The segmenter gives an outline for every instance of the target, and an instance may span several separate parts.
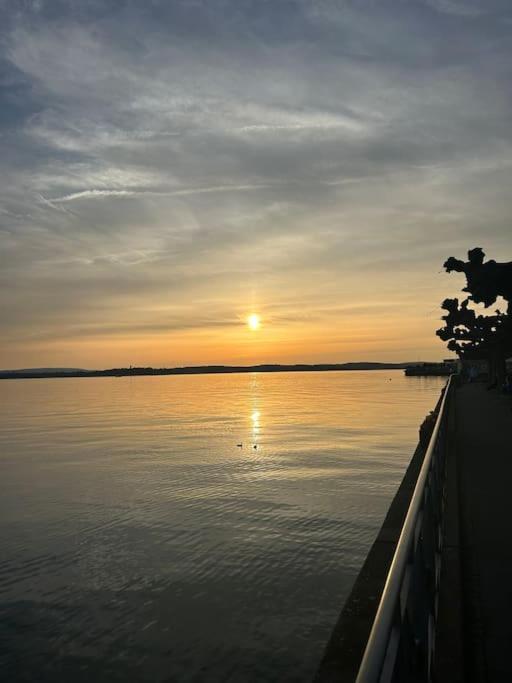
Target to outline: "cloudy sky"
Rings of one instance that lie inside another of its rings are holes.
[[[509,0],[168,0],[0,0],[0,367],[150,365],[436,359],[447,355],[434,333],[439,324],[439,301],[463,287],[461,276],[441,272],[444,259],[480,245],[492,259],[512,260],[512,8]],[[251,312],[262,316],[260,331],[248,330],[245,320]]]

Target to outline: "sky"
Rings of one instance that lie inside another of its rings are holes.
[[[0,368],[47,366],[97,368],[131,365],[175,366],[191,364],[434,360],[450,356],[434,333],[441,326],[439,302],[460,292],[464,278],[441,268],[447,256],[464,257],[468,249],[480,245],[491,259],[512,261],[512,40],[512,4],[507,0],[105,0],[0,0]],[[255,331],[246,324],[249,314],[259,315],[262,323]]]

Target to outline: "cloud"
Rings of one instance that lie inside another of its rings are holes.
[[[476,18],[486,13],[486,4],[480,0],[426,0],[426,4],[439,12],[462,17]]]
[[[225,185],[223,186],[217,186],[198,188],[185,188],[177,190],[162,191],[150,190],[118,190],[114,189],[100,190],[98,189],[86,190],[51,199],[51,204],[59,204],[84,199],[98,199],[112,197],[138,197],[143,196],[166,197],[181,197],[199,194],[219,193],[228,192],[242,192],[261,189],[269,186],[263,185]],[[50,201],[43,198],[44,201]]]
[[[1,110],[0,271],[3,351],[14,365],[26,365],[16,342],[27,338],[61,340],[63,354],[71,338],[133,335],[178,337],[201,321],[213,321],[209,332],[222,346],[215,320],[232,321],[254,302],[270,311],[280,302],[279,325],[305,319],[300,308],[313,308],[318,347],[327,327],[340,317],[357,322],[380,291],[409,311],[409,291],[419,292],[429,307],[444,297],[434,279],[447,251],[465,251],[476,238],[494,258],[510,249],[509,225],[512,142],[508,70],[511,54],[505,3],[449,0],[383,1],[292,0],[278,3],[219,1],[138,4],[100,1],[86,4],[60,1],[37,4],[4,2],[0,41]]]

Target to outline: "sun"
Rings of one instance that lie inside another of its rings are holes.
[[[247,323],[249,328],[254,331],[259,329],[260,327],[261,322],[260,320],[260,316],[256,314],[250,314],[247,319]]]

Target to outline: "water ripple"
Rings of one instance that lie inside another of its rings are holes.
[[[419,422],[437,399],[442,381],[406,378],[395,372],[328,373],[19,381],[0,383],[0,458],[2,554],[0,558],[0,668],[8,681],[167,681],[191,682],[310,681],[340,608],[365,557],[414,448]]]

